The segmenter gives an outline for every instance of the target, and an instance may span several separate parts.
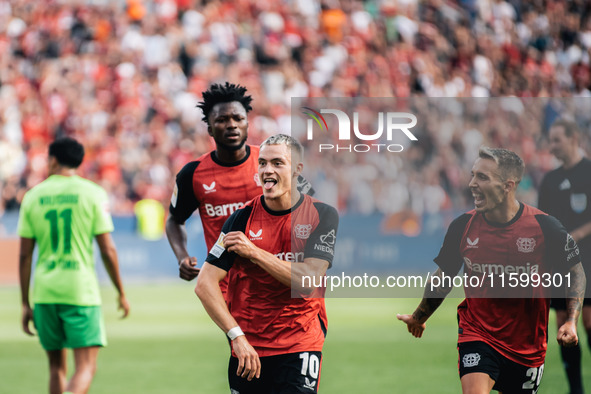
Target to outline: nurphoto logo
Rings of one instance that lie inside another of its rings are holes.
[[[301,107],[303,113],[311,117],[307,121],[306,131],[308,140],[313,140],[315,123],[321,132],[329,131],[328,124],[323,114],[327,114],[334,115],[338,123],[338,141],[351,141],[352,137],[351,129],[353,134],[357,139],[369,142],[361,144],[333,144],[323,143],[319,144],[319,152],[327,151],[342,152],[342,151],[363,153],[373,151],[382,152],[386,151],[395,153],[402,152],[404,148],[402,145],[394,143],[377,143],[385,133],[387,142],[392,142],[395,133],[401,133],[407,137],[410,141],[417,141],[416,136],[409,130],[417,125],[417,118],[414,114],[406,112],[379,112],[377,115],[377,130],[372,132],[360,130],[360,123],[358,111],[353,112],[353,122],[347,113],[338,109],[321,109],[318,111],[308,107]]]

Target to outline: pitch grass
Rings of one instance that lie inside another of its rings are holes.
[[[177,283],[128,286],[128,296],[133,310],[128,320],[120,320],[115,310],[115,293],[109,288],[102,291],[110,346],[100,351],[98,370],[89,393],[96,394],[228,393],[226,374],[228,347],[223,335],[207,316],[193,292],[193,283]],[[459,300],[447,299],[429,323],[423,338],[419,340],[410,336],[402,323],[396,320],[395,313],[412,313],[418,301],[413,299],[328,299],[329,333],[325,346],[320,392],[325,394],[370,393],[457,393],[461,391],[457,374],[456,336],[457,332],[455,308]],[[20,307],[18,289],[13,286],[0,289],[0,393],[25,394],[46,392],[48,375],[46,358],[36,338],[29,338],[20,331]],[[557,331],[552,320],[548,355],[540,394],[561,394],[568,392],[554,337]],[[591,390],[591,358],[584,339],[583,360],[584,378],[587,389]]]

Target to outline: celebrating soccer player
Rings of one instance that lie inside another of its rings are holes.
[[[263,195],[254,199],[233,214],[225,223],[216,244],[212,247],[199,276],[195,290],[213,321],[227,334],[232,346],[232,354],[228,371],[231,391],[243,394],[258,393],[317,392],[327,320],[322,289],[303,287],[302,276],[319,278],[324,276],[333,259],[338,219],[335,209],[298,191],[295,184],[302,169],[303,147],[290,136],[280,134],[271,137],[262,143],[258,160],[258,173],[263,189]],[[228,275],[230,279],[225,302],[218,284]]]
[[[497,274],[503,278],[503,273],[528,272],[533,276],[530,267],[537,266],[535,273],[548,272],[569,277],[571,283],[567,290],[567,319],[558,331],[557,340],[562,346],[574,346],[578,341],[576,326],[585,292],[585,276],[576,244],[557,220],[535,208],[519,202],[515,197],[516,189],[524,173],[524,163],[518,155],[506,149],[481,148],[472,170],[472,176],[469,186],[474,198],[475,209],[455,219],[449,227],[441,249],[435,261],[439,267],[434,276],[438,278],[456,275],[464,264],[466,274],[485,273],[484,268],[494,267]],[[467,297],[458,307],[459,337],[458,341],[460,377],[463,393],[489,393],[492,389],[507,393],[536,393],[543,373],[547,342],[549,299],[541,297],[517,298],[479,298],[477,289],[470,289],[464,284]],[[416,337],[422,337],[426,322],[451,290],[449,285],[432,287],[433,280],[426,286],[424,298],[412,315],[397,315],[406,324],[410,333]],[[481,291],[489,292],[490,288]]]
[[[204,114],[203,121],[207,123],[209,133],[214,139],[216,149],[185,165],[177,175],[170,206],[170,214],[166,223],[166,231],[167,237],[178,261],[180,277],[189,281],[195,278],[199,273],[196,257],[190,256],[187,250],[187,236],[184,222],[198,209],[204,232],[205,243],[208,250],[213,246],[226,219],[237,209],[261,193],[261,186],[257,172],[259,147],[246,144],[248,133],[248,113],[251,109],[252,96],[246,95],[246,87],[226,82],[225,85],[214,84],[207,91],[203,92],[203,101],[198,105]],[[312,195],[311,185],[301,177],[299,179],[308,194]],[[227,283],[225,279],[221,284],[224,293]]]
[[[251,96],[245,95],[247,88],[226,82],[225,85],[213,84],[208,91],[203,92],[203,101],[198,105],[203,111],[203,119],[207,124],[209,133],[213,138],[216,145],[216,149],[185,165],[177,175],[170,206],[170,215],[166,223],[166,233],[170,244],[178,260],[180,277],[189,281],[198,276],[197,257],[189,256],[187,249],[187,236],[184,222],[198,209],[203,226],[206,245],[208,250],[213,246],[226,219],[238,208],[251,199],[260,194],[260,185],[257,172],[258,147],[246,145],[248,125],[247,113],[251,110]],[[224,293],[227,281],[221,283]]]
[[[106,345],[100,295],[93,254],[93,238],[96,238],[105,267],[119,294],[119,308],[123,310],[123,318],[129,314],[129,307],[120,278],[116,250],[110,234],[114,227],[108,209],[107,193],[97,185],[76,175],[76,171],[84,157],[84,147],[73,139],[64,138],[54,141],[49,148],[49,178],[26,193],[21,207],[19,220],[20,250],[20,261],[19,266],[22,303],[22,326],[25,333],[33,335],[29,323],[33,321],[41,343],[48,355],[50,373],[49,390],[50,394],[75,393],[87,393],[94,375],[99,347]],[[39,244],[39,253],[34,275],[33,303],[35,308],[30,308],[29,289],[34,244]],[[65,347],[74,350],[75,371],[70,380],[66,381],[67,364]]]

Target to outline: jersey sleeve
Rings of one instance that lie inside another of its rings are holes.
[[[199,204],[193,189],[193,175],[199,164],[199,161],[193,161],[185,165],[177,175],[175,184],[169,207],[170,214],[180,223],[184,223],[193,213],[198,208]]]
[[[223,242],[223,237],[228,233],[234,231],[245,231],[248,220],[252,211],[252,206],[247,206],[237,210],[225,221],[220,234],[216,242],[209,252],[205,261],[213,265],[226,271],[229,271],[233,265],[237,254],[234,252],[228,252],[225,248]]]
[[[312,205],[317,209],[319,216],[319,223],[308,239],[306,243],[304,254],[304,258],[316,258],[326,260],[331,268],[334,255],[334,250],[336,241],[339,218],[338,214],[335,208],[324,203],[316,202]]]
[[[20,237],[24,238],[28,238],[32,239],[35,238],[33,228],[29,216],[30,206],[32,202],[30,194],[26,193],[23,198],[20,209],[19,213],[18,228],[18,233]]]
[[[297,189],[300,193],[310,195],[308,196],[312,196],[316,193],[311,183],[305,178],[301,175],[298,175],[297,182]]]
[[[95,235],[107,233],[112,232],[114,229],[112,218],[110,213],[108,196],[105,190],[99,189],[95,196],[94,207],[95,218],[94,223],[93,234]]]
[[[536,218],[544,235],[544,242],[546,246],[546,254],[548,261],[554,272],[566,273],[575,265],[581,262],[581,258],[579,248],[575,241],[560,222],[552,216],[539,214]]]
[[[448,275],[457,275],[463,264],[463,259],[460,252],[461,239],[467,225],[472,215],[468,214],[463,214],[454,220],[450,225],[444,239],[443,244],[437,257],[435,257],[434,262]]]

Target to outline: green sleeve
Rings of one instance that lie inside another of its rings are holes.
[[[94,211],[95,209],[95,220],[93,232],[95,235],[107,233],[114,231],[114,227],[109,207],[109,202],[107,194],[103,189],[100,189],[95,200]]]

